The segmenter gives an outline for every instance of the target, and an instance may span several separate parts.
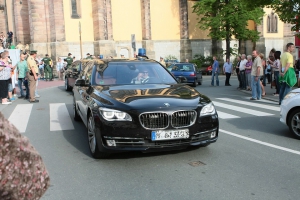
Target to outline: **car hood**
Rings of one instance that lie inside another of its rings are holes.
[[[100,98],[102,103],[112,107],[125,106],[129,109],[140,109],[147,110],[147,108],[152,109],[154,108],[159,109],[177,109],[189,107],[195,108],[201,104],[206,104],[211,102],[209,98],[204,95],[200,94],[197,90],[189,86],[184,84],[164,85],[133,85],[111,86],[94,86],[94,94]]]

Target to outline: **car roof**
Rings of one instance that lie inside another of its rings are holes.
[[[92,59],[94,60],[88,59],[81,59],[80,61],[83,63],[91,63],[93,62],[95,64],[101,64],[116,63],[129,62],[127,63],[132,62],[151,62],[156,63],[158,62],[152,59],[144,59],[132,58],[130,59]]]
[[[97,71],[103,71],[107,68],[109,63],[134,63],[132,62],[141,63],[145,62],[154,63],[159,63],[156,61],[151,59],[147,59],[141,58],[143,59],[137,58],[134,58],[130,59],[91,59],[81,59],[80,61],[82,64],[83,69],[87,72],[92,70],[93,66],[97,65]]]

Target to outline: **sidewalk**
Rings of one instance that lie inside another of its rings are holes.
[[[276,102],[280,103],[279,102],[279,96],[273,96],[273,92],[274,93],[276,92],[275,85],[272,90],[271,88],[271,84],[266,84],[265,88],[266,94],[266,96],[262,96],[262,98],[268,100]],[[251,98],[251,91],[241,90],[240,90],[241,92],[249,94],[249,98]],[[294,89],[298,88],[296,87],[292,88]]]
[[[39,80],[37,90],[39,94],[39,91],[45,89],[53,87],[64,86],[64,81],[62,80],[54,79],[53,81],[49,81]],[[0,101],[0,112],[8,106],[10,105],[2,105]],[[17,86],[16,87],[17,93],[19,96],[19,90]],[[18,99],[16,96],[16,100]]]
[[[64,86],[64,81],[62,80],[55,79],[52,81],[48,81],[40,80],[38,81],[38,85],[37,89],[39,92],[39,90],[53,87]]]

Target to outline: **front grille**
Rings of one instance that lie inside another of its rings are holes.
[[[181,128],[190,126],[194,124],[196,120],[197,116],[197,112],[195,111],[175,111],[177,112],[169,113],[163,113],[159,112],[155,113],[144,113],[140,115],[140,122],[143,127],[147,129],[153,129],[151,130],[160,129],[164,129],[168,127],[170,122],[173,128]]]
[[[172,121],[171,122],[172,127],[177,128],[185,127],[190,126],[194,124],[197,116],[197,113],[194,111],[179,111],[174,113],[173,113],[171,117]]]
[[[163,129],[168,127],[169,125],[168,114],[166,113],[145,113],[140,115],[140,122],[143,127],[147,129]]]

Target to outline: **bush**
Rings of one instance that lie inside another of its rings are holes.
[[[195,63],[197,66],[198,70],[202,69],[200,68],[205,68],[211,65],[212,65],[213,61],[213,60],[212,56],[209,56],[205,57],[204,55],[197,54],[193,57],[195,58],[191,61],[191,63]]]

